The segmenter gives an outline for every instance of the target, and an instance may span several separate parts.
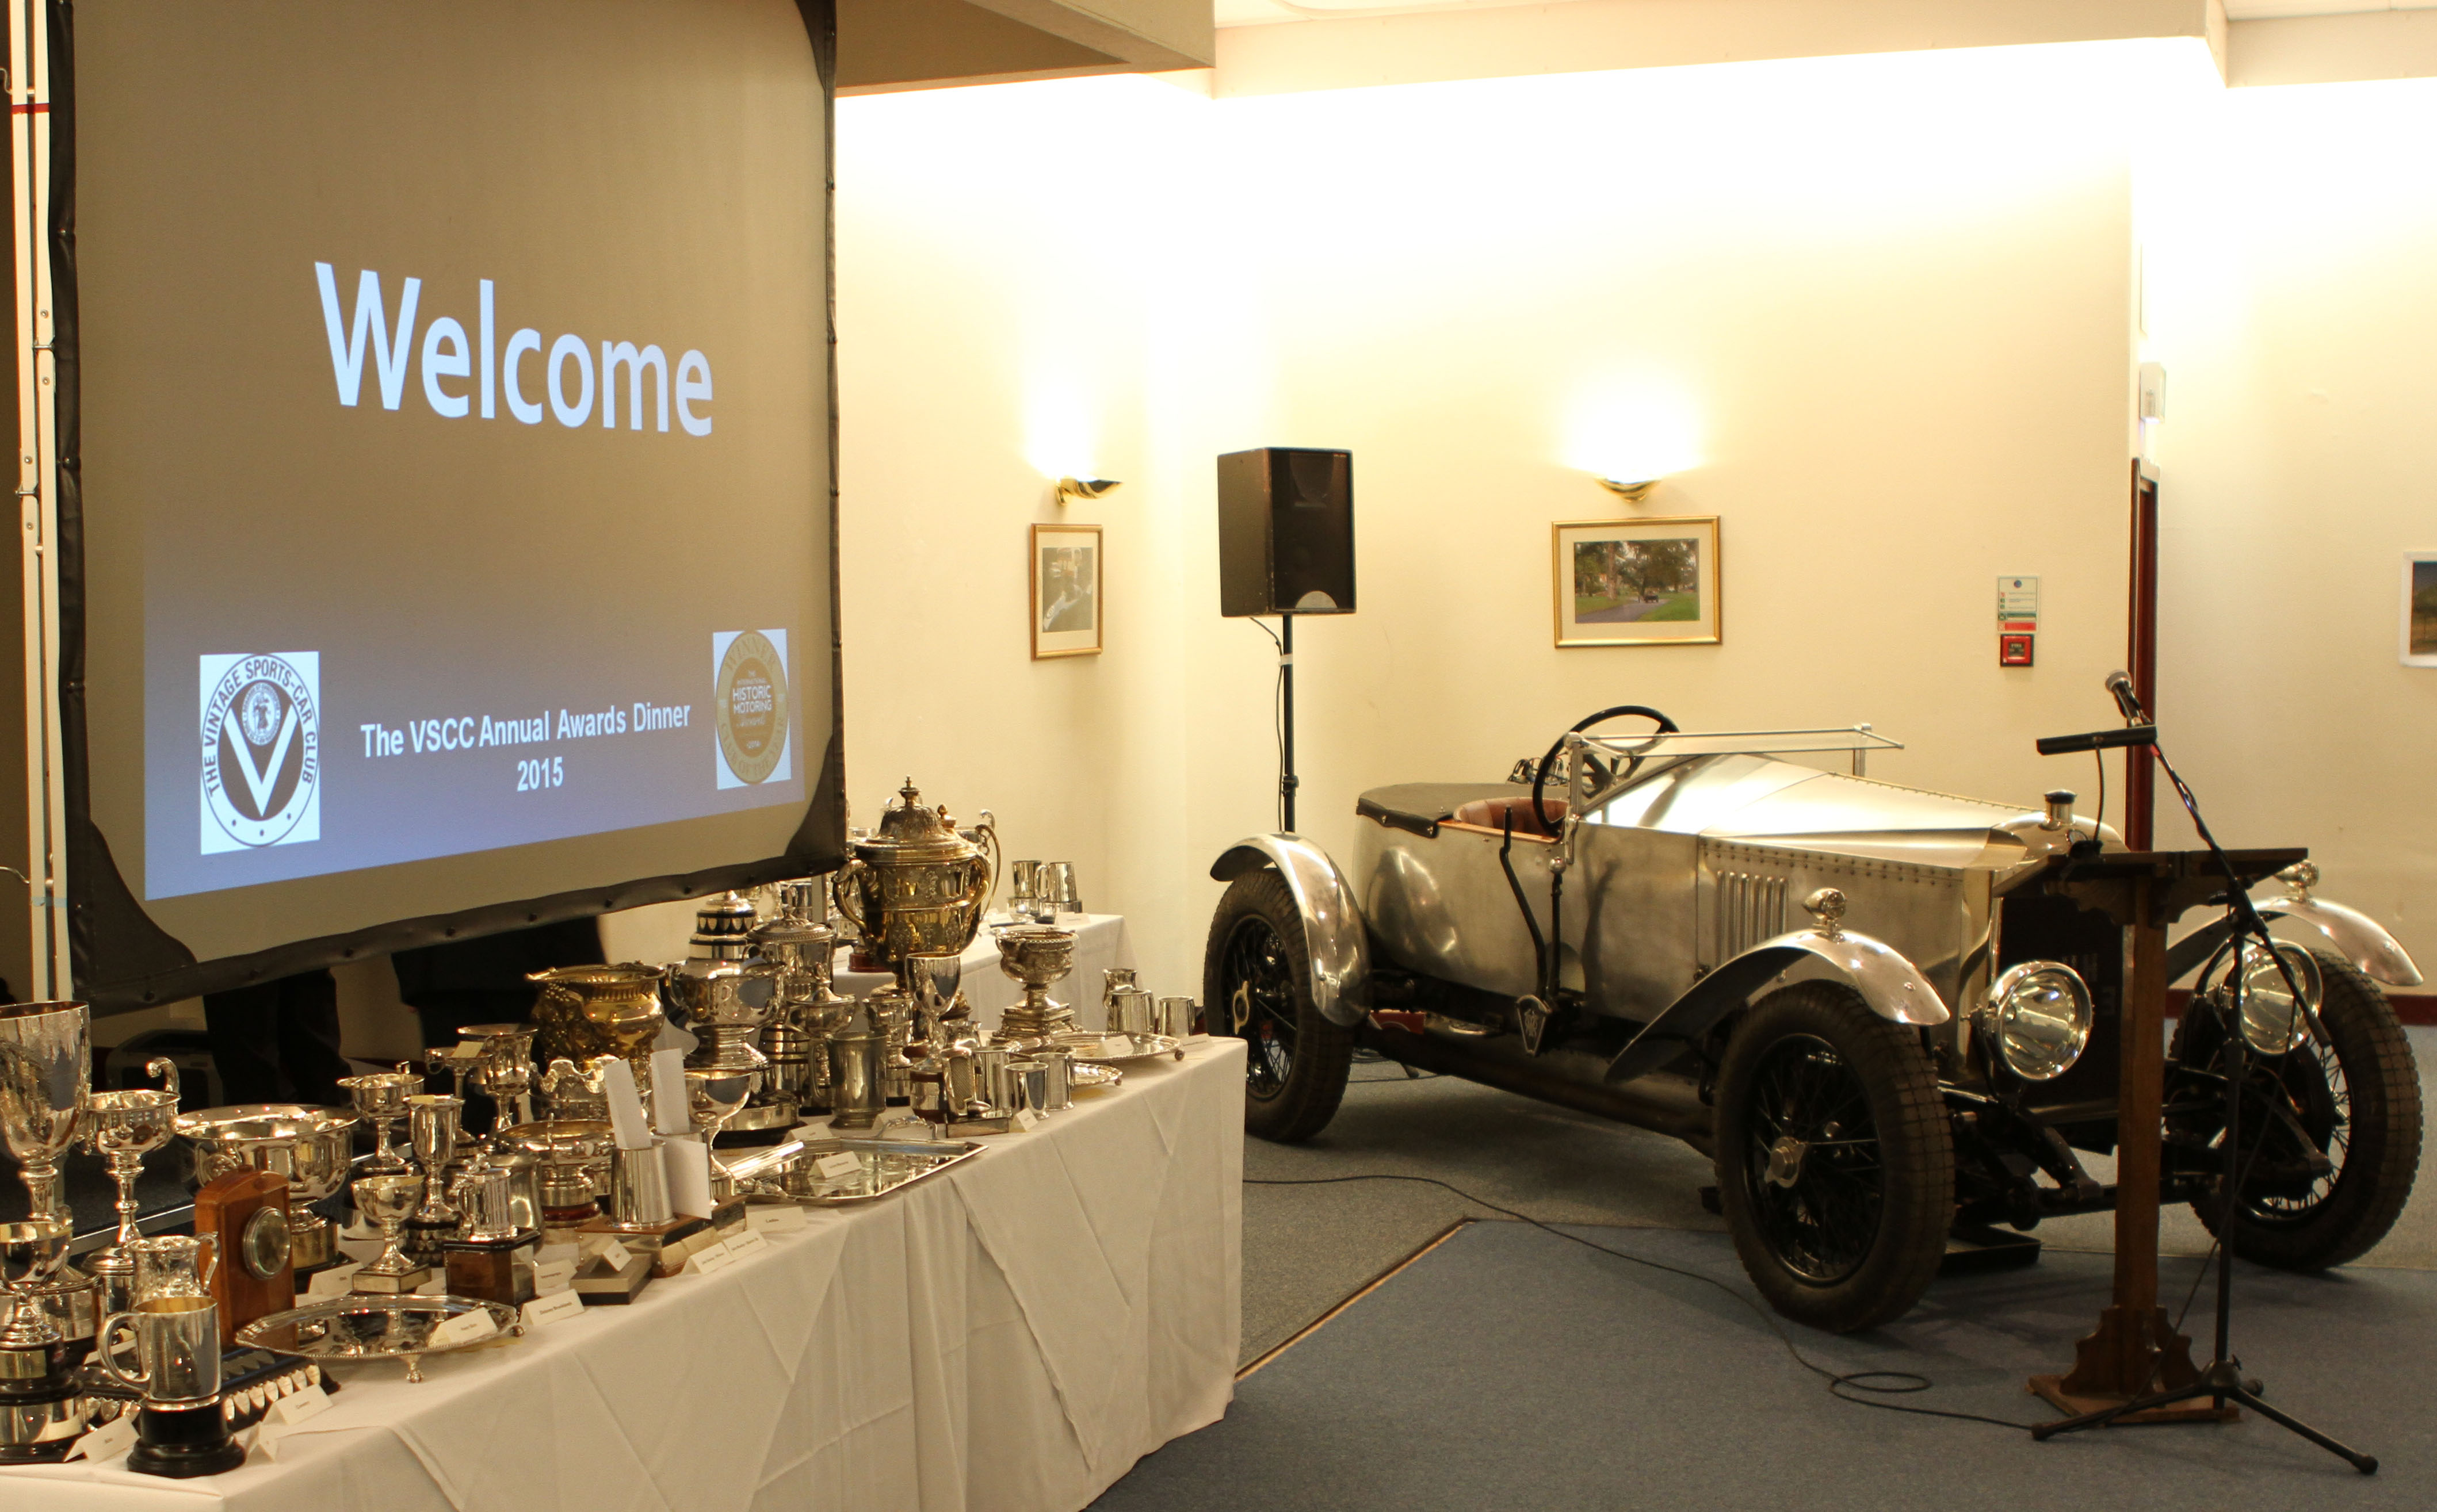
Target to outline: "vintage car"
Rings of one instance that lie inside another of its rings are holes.
[[[1207,938],[1204,988],[1212,1030],[1249,1041],[1247,1129],[1273,1141],[1309,1138],[1336,1113],[1355,1048],[1678,1137],[1714,1159],[1714,1195],[1751,1279],[1782,1313],[1828,1330],[1864,1329],[1905,1312],[1960,1242],[2114,1205],[2078,1152],[2112,1154],[2117,1138],[2118,1037],[2131,931],[2056,887],[2073,862],[2125,851],[2116,831],[2074,814],[2069,791],[2035,809],[1903,788],[1864,775],[1867,753],[1896,745],[1865,725],[1844,730],[1688,735],[1654,710],[1628,705],[1591,716],[1501,783],[1400,785],[1364,792],[1357,850],[1344,866],[1297,834],[1258,835],[1226,850],[1211,873],[1228,883]],[[2306,1271],[2355,1259],[2381,1239],[2410,1196],[2422,1141],[2419,1086],[2409,1042],[2377,983],[2417,985],[2416,967],[2388,932],[2358,912],[2314,896],[2307,861],[2279,871],[2283,895],[2257,900],[2284,944],[2233,947],[2223,919],[2182,938],[2166,956],[2165,978],[2197,983],[2164,1064],[2162,1192],[2218,1225],[2228,1023],[2252,1049],[2239,1122],[2249,1164],[2230,1244],[2249,1260]],[[1627,718],[1657,729],[1591,734]]]

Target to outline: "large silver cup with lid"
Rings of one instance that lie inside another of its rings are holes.
[[[944,808],[926,807],[909,776],[895,802],[884,811],[876,832],[850,843],[851,856],[833,877],[833,889],[838,912],[855,926],[868,946],[898,976],[897,989],[911,996],[919,985],[908,973],[914,957],[957,957],[973,940],[994,887],[998,854],[994,822],[986,810],[968,839]]]

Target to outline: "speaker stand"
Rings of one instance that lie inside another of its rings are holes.
[[[1282,830],[1289,834],[1295,831],[1295,805],[1298,781],[1294,769],[1294,702],[1292,628],[1293,614],[1285,612],[1281,617],[1280,663],[1280,807]]]

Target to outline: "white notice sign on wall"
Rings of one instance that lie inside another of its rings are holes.
[[[2039,576],[2000,576],[1997,581],[1997,616],[2000,630],[2007,632],[2036,632],[2039,615],[2040,581]]]

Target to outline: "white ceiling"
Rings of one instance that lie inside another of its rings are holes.
[[[1481,9],[1547,2],[1543,0],[1214,0],[1215,23],[1220,27],[1348,15],[1448,9]],[[2437,9],[2437,0],[2224,0],[2229,19],[2247,20],[2366,12],[2383,10]]]
[[[2244,20],[2355,13],[2389,10],[2437,9],[2437,0],[2225,0],[2225,9],[2230,20]]]

